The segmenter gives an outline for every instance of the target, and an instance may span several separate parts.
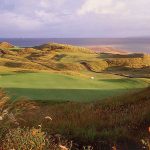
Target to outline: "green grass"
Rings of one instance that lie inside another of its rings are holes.
[[[18,51],[22,48],[20,47],[16,46],[12,48],[7,49],[9,50],[13,50],[16,51],[14,50]]]
[[[148,84],[148,83],[143,80],[139,79],[135,79],[121,78],[122,77],[112,75],[112,79],[110,75],[104,74],[95,76],[95,79],[93,80],[90,78],[85,78],[76,76],[72,76],[60,74],[48,73],[11,73],[3,74],[1,72],[0,77],[0,87],[4,88],[12,95],[16,98],[23,96],[28,97],[35,100],[44,100],[65,101],[85,101],[83,102],[90,101],[99,100],[108,97],[117,95],[126,92],[130,90],[143,88],[149,85]]]
[[[98,55],[99,54],[91,54],[78,52],[74,53],[65,52],[67,53],[63,52],[65,53],[59,52],[57,52],[58,55],[62,55],[63,53],[64,57],[63,57],[58,61],[66,63],[67,61],[67,63],[70,62],[70,63],[83,61],[84,60],[88,60],[95,61],[99,59],[97,59]]]

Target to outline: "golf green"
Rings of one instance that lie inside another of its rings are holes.
[[[84,101],[82,102],[98,100],[108,97],[117,95],[126,92],[130,90],[139,89],[148,86],[148,84],[144,80],[138,79],[120,78],[118,75],[118,78],[100,78],[96,77],[92,79],[93,78],[85,78],[76,76],[72,76],[60,74],[48,73],[1,73],[0,76],[0,87],[4,88],[9,94],[15,98],[23,97],[27,97],[31,99],[38,100],[44,100],[65,101]]]

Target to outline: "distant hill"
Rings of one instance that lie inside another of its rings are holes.
[[[11,44],[6,42],[0,42],[0,49],[4,49],[13,48],[15,46]]]
[[[18,69],[28,69],[37,70],[70,71],[78,73],[82,71],[87,71],[100,73],[100,72],[104,71],[108,73],[118,74],[124,76],[132,76],[145,77],[149,77],[150,55],[129,53],[125,51],[117,50],[113,48],[106,47],[102,47],[96,51],[97,49],[96,47],[91,47],[87,48],[69,45],[54,43],[49,43],[38,46],[25,48],[21,48],[17,47],[3,41],[0,45],[0,66],[6,67],[8,70],[11,69],[17,70]],[[96,50],[91,50],[95,48]]]
[[[120,50],[112,47],[104,46],[85,46],[88,48],[95,51],[95,52],[104,53],[118,54],[129,54],[130,52],[124,50]]]
[[[112,47],[102,46],[87,46],[83,47],[68,45],[64,44],[52,43],[45,43],[47,44],[43,44],[38,46],[36,46],[32,48],[43,50],[55,50],[57,49],[62,50],[66,49],[64,50],[68,50],[72,52],[76,51],[89,52],[91,53],[92,51],[102,53],[118,54],[128,54],[130,53],[124,50],[120,50]],[[7,42],[0,42],[0,49],[5,49],[14,48],[15,46]]]
[[[49,43],[45,44],[33,47],[33,48],[43,50],[50,50],[48,51],[52,50],[50,51],[57,50],[61,50],[71,52],[79,52],[92,53],[92,50],[88,49],[88,48],[76,46],[64,44],[52,43]]]

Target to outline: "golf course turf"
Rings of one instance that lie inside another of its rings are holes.
[[[39,72],[41,73],[1,73],[0,76],[0,87],[4,88],[12,96],[16,99],[16,98],[23,97],[27,97],[34,100],[41,100],[62,101],[75,101],[86,102],[98,100],[117,95],[133,90],[143,88],[148,86],[148,82],[147,84],[144,80],[133,78],[135,79],[126,78],[118,76],[113,77],[112,75],[107,75],[102,78],[97,76],[94,79],[75,76],[66,75],[53,73],[45,73]],[[109,77],[108,79],[107,76]]]
[[[142,143],[140,144],[141,139],[146,141],[149,137],[148,131],[150,123],[150,56],[146,54],[131,54],[99,53],[86,48],[54,43],[49,43],[33,47],[22,47],[18,48],[17,47],[5,42],[0,44],[0,123],[0,149],[5,149],[3,145],[8,145],[6,150],[14,149],[13,143],[17,146],[24,141],[29,141],[26,146],[33,145],[39,135],[39,140],[43,139],[56,148],[52,148],[42,143],[45,150],[59,148],[60,144],[65,145],[67,149],[85,149],[92,145],[92,150],[108,149],[112,149],[115,145],[115,149],[141,149]],[[26,131],[29,131],[29,135],[33,135],[33,143],[29,137]],[[9,141],[12,146],[9,146]]]

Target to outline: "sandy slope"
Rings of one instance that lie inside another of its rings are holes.
[[[85,47],[95,51],[98,52],[102,53],[106,53],[119,54],[128,54],[132,53],[125,50],[122,50],[107,46],[85,46]]]

